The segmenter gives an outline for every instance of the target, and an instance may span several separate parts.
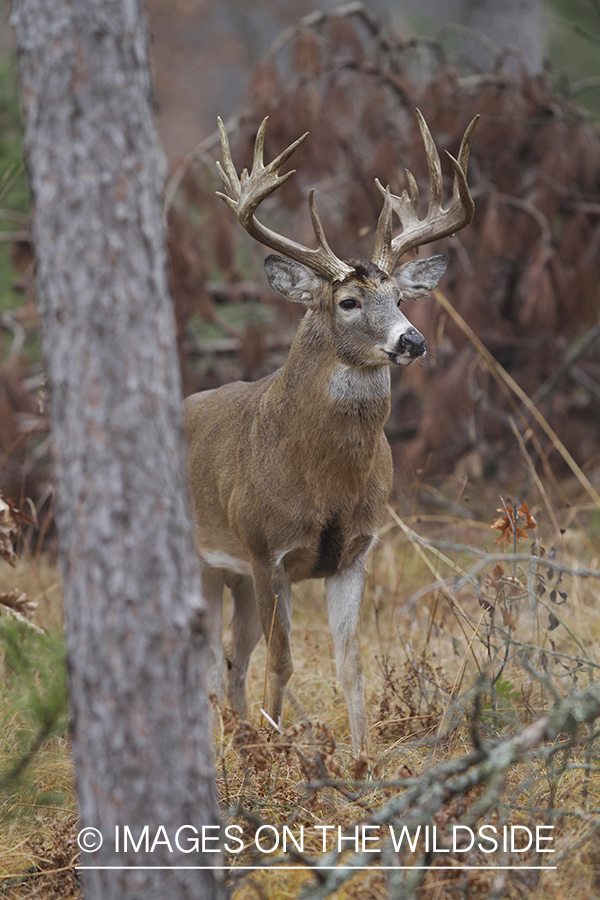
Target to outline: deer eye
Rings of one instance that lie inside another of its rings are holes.
[[[340,302],[339,306],[345,310],[349,310],[357,308],[361,308],[359,301],[353,298],[346,298]]]

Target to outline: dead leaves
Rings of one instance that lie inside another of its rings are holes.
[[[12,511],[12,506],[3,499],[0,492],[0,553],[3,559],[11,565],[15,565],[16,558],[13,543],[13,539],[17,533],[17,523]]]
[[[0,556],[5,562],[14,567],[17,559],[14,547],[14,541],[17,536],[19,522],[35,524],[29,516],[19,510],[11,500],[4,500],[0,490]],[[36,602],[28,600],[27,595],[18,589],[7,592],[0,592],[0,614],[4,612],[41,632],[44,631],[30,621],[37,606]]]
[[[30,524],[35,524],[33,519],[18,509],[10,499],[4,500],[0,489],[0,556],[13,567],[16,561],[16,556],[14,548],[14,540],[18,531],[18,523],[22,522]]]
[[[516,565],[514,575],[507,575],[502,565],[497,564],[491,575],[486,575],[482,584],[488,592],[492,591],[496,597],[494,603],[489,596],[485,598],[481,589],[478,598],[480,606],[493,616],[496,609],[500,609],[504,627],[514,631],[516,627],[516,600],[530,589],[516,573]],[[527,531],[533,532],[537,526],[536,518],[530,514],[526,500],[521,505],[506,503],[501,497],[503,505],[497,512],[506,514],[496,518],[490,527],[499,531],[498,542],[503,542],[507,551],[510,543],[514,544],[515,553],[517,540],[529,537]],[[563,577],[562,572],[556,570],[553,565],[547,565],[544,578],[542,560],[546,552],[538,540],[532,545],[531,552],[539,560],[534,574],[535,584],[534,592],[536,597],[540,599],[542,605],[547,605],[541,599],[547,592],[546,580],[551,581],[556,577],[556,581],[548,596],[550,603],[558,607],[568,601],[568,592],[559,588]],[[555,614],[548,608],[548,631],[554,631],[561,623]],[[551,546],[547,558],[548,563],[553,563],[556,557],[556,548]]]
[[[515,506],[511,507],[506,504],[496,511],[502,513],[504,511],[505,515],[495,519],[491,527],[500,531],[500,535],[497,537],[498,542],[503,542],[507,544],[512,541],[528,537],[526,530],[528,529],[533,532],[537,525],[535,518],[529,513],[527,502],[524,500],[520,507]],[[520,520],[525,523],[522,527],[519,524]]]
[[[326,725],[320,722],[291,724],[283,733],[274,736],[255,723],[241,718],[234,710],[228,707],[220,707],[215,696],[211,694],[211,700],[218,711],[223,724],[223,734],[231,736],[233,749],[239,753],[247,773],[256,776],[264,785],[266,777],[276,762],[281,764],[282,758],[288,766],[296,759],[306,780],[310,782],[325,778],[345,778],[346,774],[340,760],[339,751],[334,735]],[[363,761],[370,765],[371,759],[359,757],[357,765]]]
[[[44,633],[44,629],[33,623],[31,620],[37,608],[37,602],[28,599],[27,595],[18,589],[11,590],[13,591],[0,593],[0,614],[4,611],[11,617],[25,624],[39,633]]]

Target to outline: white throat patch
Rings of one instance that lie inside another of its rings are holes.
[[[336,368],[328,382],[328,391],[331,398],[335,400],[372,400],[385,398],[390,390],[390,372],[388,366],[366,369],[357,368],[341,365]]]

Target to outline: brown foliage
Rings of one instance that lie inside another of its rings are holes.
[[[441,667],[434,667],[424,654],[414,661],[407,660],[400,669],[393,663],[389,664],[384,660],[382,664],[384,684],[379,705],[378,733],[390,740],[396,740],[409,736],[416,736],[423,738],[439,725],[452,694],[451,688]]]
[[[402,40],[361,12],[352,15],[316,17],[311,27],[305,22],[257,66],[245,111],[228,128],[237,165],[249,167],[258,124],[269,114],[265,156],[271,159],[305,130],[312,132],[293,159],[297,174],[260,209],[266,224],[309,246],[314,241],[306,204],[309,188],[316,187],[320,214],[333,251],[344,258],[370,258],[375,224],[382,204],[374,177],[398,191],[406,186],[404,167],[414,172],[426,203],[428,188],[427,165],[413,107],[423,110],[439,149],[456,155],[466,124],[476,112],[482,116],[474,137],[468,175],[476,206],[474,222],[456,237],[432,244],[424,253],[447,252],[451,261],[441,289],[486,346],[531,397],[564,359],[571,340],[597,322],[600,311],[600,137],[578,106],[555,94],[545,76],[510,78],[504,74],[464,77],[445,62],[441,47]],[[244,234],[226,206],[215,196],[217,143],[212,137],[177,168],[178,194],[168,208],[169,253],[185,393],[239,378],[258,378],[281,365],[290,329],[290,304],[275,299],[262,272],[263,251]],[[447,472],[468,459],[471,473],[501,476],[512,469],[518,454],[509,420],[512,411],[497,385],[490,381],[467,337],[433,299],[406,308],[411,321],[426,335],[430,352],[427,368],[405,372],[395,388],[390,429],[399,475],[409,478]],[[600,441],[600,350],[590,349],[555,387],[540,409],[578,463],[588,463]],[[17,497],[26,455],[23,418],[36,412],[19,374],[5,368],[0,373],[0,484]],[[227,341],[199,343],[190,322],[224,322],[218,305],[258,301],[272,310],[271,322],[224,329]],[[241,280],[251,287],[236,301],[236,286]],[[442,158],[446,184],[450,185],[451,168]],[[430,53],[428,76],[422,77],[426,53]],[[551,455],[552,447],[544,437],[541,448]]]
[[[64,820],[57,820],[51,829],[40,833],[28,839],[27,844],[33,857],[36,874],[31,874],[25,881],[25,890],[22,895],[17,889],[15,896],[33,898],[42,897],[46,900],[74,900],[81,896],[78,873],[75,867],[79,861],[79,853],[77,845],[78,822],[76,816],[72,815]]]
[[[317,780],[324,777],[344,777],[344,772],[339,757],[339,750],[333,734],[326,724],[318,721],[290,725],[287,730],[274,738],[267,739],[265,731],[252,721],[241,719],[235,711],[228,707],[220,709],[224,735],[232,735],[232,747],[240,754],[246,774],[253,774],[264,783],[270,772],[274,762],[284,760],[289,766],[297,762],[303,775],[308,781]],[[213,695],[212,702],[218,710],[216,699]]]
[[[32,428],[37,429],[41,423],[38,420],[35,397],[27,388],[25,378],[29,373],[26,367],[7,363],[0,366],[0,420],[2,424],[0,430],[0,483],[7,495],[18,499],[25,485],[28,494],[38,479],[28,477],[28,454],[31,449],[30,435]]]
[[[563,360],[569,340],[591,326],[599,314],[600,246],[600,139],[579,108],[555,94],[545,78],[524,76],[515,81],[503,75],[464,79],[446,64],[432,65],[429,79],[419,83],[410,78],[414,46],[360,18],[337,16],[300,28],[292,39],[291,72],[286,54],[273,54],[256,72],[248,105],[231,144],[239,165],[249,165],[257,126],[266,114],[270,115],[265,154],[271,158],[306,129],[312,133],[293,160],[297,173],[269,203],[261,215],[278,229],[304,243],[313,240],[305,203],[309,188],[316,185],[319,208],[333,251],[344,257],[370,257],[380,198],[373,183],[376,175],[395,190],[405,187],[403,167],[414,172],[425,196],[428,183],[426,161],[412,108],[422,109],[440,149],[456,155],[466,123],[477,111],[482,117],[474,139],[468,175],[477,207],[473,224],[454,239],[446,239],[425,252],[448,252],[451,261],[443,288],[449,299],[494,355],[526,390],[533,393]],[[514,446],[506,400],[480,370],[477,355],[460,329],[431,300],[409,308],[408,315],[427,336],[431,359],[428,370],[404,378],[393,415],[395,435],[403,434],[404,471],[425,470],[428,475],[451,470],[463,454],[479,453],[482,472],[498,468],[499,459],[506,465],[506,445]],[[542,410],[574,456],[598,437],[600,386],[583,388],[567,376],[557,385],[552,402]],[[232,215],[217,216],[206,169],[189,170],[179,202],[183,211],[203,193],[202,210],[209,227],[203,227],[202,245],[227,281],[237,278],[235,247],[247,246]],[[579,365],[595,385],[597,361],[590,353]],[[242,342],[246,377],[257,377],[249,360],[249,340]],[[419,420],[406,429],[400,425],[405,407]],[[177,290],[182,274],[173,276],[177,304],[185,303],[186,294]],[[172,252],[173,265],[191,266]],[[202,300],[200,315],[209,316]],[[452,173],[444,166],[447,184]]]

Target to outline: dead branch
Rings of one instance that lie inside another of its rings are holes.
[[[559,735],[570,735],[569,746],[576,740],[578,727],[593,722],[600,717],[600,684],[593,684],[582,691],[573,693],[544,716],[511,738],[484,745],[480,749],[451,762],[438,766],[404,782],[405,790],[395,796],[364,823],[371,825],[402,825],[412,831],[419,825],[430,823],[435,815],[453,799],[464,796],[475,786],[486,785],[470,812],[469,821],[482,817],[499,804],[505,777],[510,768],[533,754],[539,759],[551,759],[556,752],[565,748],[565,741],[555,743]],[[313,864],[319,873],[320,882],[304,888],[300,900],[323,900],[343,885],[359,867],[371,866],[375,860],[385,860],[389,865],[396,856],[390,845],[385,845],[376,853],[354,853],[338,867],[342,854],[335,851]],[[407,898],[423,879],[426,871],[413,868],[395,873],[396,898]],[[326,866],[338,866],[328,871]]]
[[[505,194],[497,195],[502,199],[504,203],[528,214],[533,218],[540,229],[542,244],[546,252],[550,252],[552,245],[552,230],[546,217],[540,209],[533,204],[521,198]]]
[[[185,344],[185,352],[191,357],[201,357],[209,355],[223,355],[225,356],[235,354],[240,351],[242,336],[238,337],[231,337],[212,340],[201,345],[190,341]],[[265,348],[267,352],[288,350],[291,345],[292,338],[289,334],[278,337],[270,337],[265,340]]]
[[[566,91],[567,96],[574,97],[587,90],[594,89],[600,87],[600,78],[597,76],[588,76],[590,77],[583,78],[567,86]]]
[[[303,17],[296,23],[283,31],[274,42],[265,56],[265,60],[273,60],[280,53],[284,46],[294,39],[298,33],[308,28],[312,28],[332,18],[357,16],[373,34],[377,34],[381,28],[381,24],[377,18],[371,14],[366,6],[360,2],[350,2],[327,11],[317,10]]]
[[[265,286],[256,282],[247,282],[225,283],[207,282],[204,287],[210,295],[217,303],[228,302],[238,303],[248,301],[257,301],[261,300],[265,293]]]

